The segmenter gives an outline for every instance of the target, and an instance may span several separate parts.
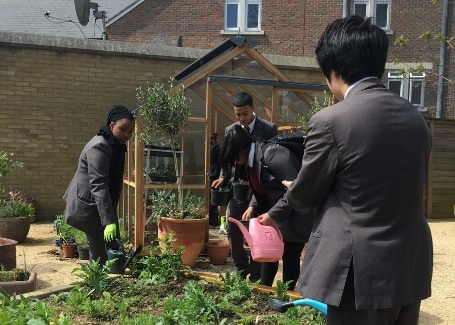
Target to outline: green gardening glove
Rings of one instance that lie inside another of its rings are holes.
[[[105,227],[104,232],[104,240],[107,242],[113,241],[116,237],[116,224],[114,223],[115,224],[110,224]]]

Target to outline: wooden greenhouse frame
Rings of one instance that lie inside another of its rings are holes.
[[[188,127],[182,134],[182,160],[185,159],[186,146],[184,140],[190,138],[191,134],[199,134],[205,146],[199,148],[203,162],[203,172],[194,177],[195,181],[185,181],[185,168],[187,164],[182,164],[184,168],[181,172],[182,189],[187,191],[198,190],[204,192],[205,202],[205,207],[208,211],[209,187],[209,180],[207,176],[210,165],[210,138],[211,132],[224,132],[224,128],[236,120],[232,110],[232,98],[239,90],[243,90],[251,94],[255,102],[256,112],[259,116],[276,124],[282,134],[299,127],[300,123],[295,120],[287,121],[280,117],[279,109],[282,92],[291,93],[297,104],[290,103],[286,109],[294,115],[303,113],[301,106],[309,107],[313,104],[315,99],[314,94],[324,94],[328,90],[328,86],[292,82],[288,77],[253,48],[259,42],[242,38],[230,38],[199,59],[194,62],[174,77],[176,83],[171,92],[178,87],[184,87],[186,92],[191,94],[201,105],[195,104],[195,110],[200,109],[196,113],[189,118],[187,123],[197,127],[192,130]],[[128,144],[127,161],[124,182],[123,198],[119,210],[119,215],[131,236],[134,226],[134,246],[144,245],[144,232],[146,217],[146,206],[144,198],[144,192],[157,189],[172,190],[177,188],[177,184],[155,184],[144,183],[144,174],[135,172],[144,170],[144,144],[135,135]],[[139,115],[136,125],[136,133],[142,131],[142,121]],[[258,104],[263,106],[263,110],[257,109]]]

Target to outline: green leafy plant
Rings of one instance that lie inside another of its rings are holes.
[[[35,209],[30,202],[29,202],[17,191],[12,190],[5,195],[0,200],[0,218],[23,217],[33,217],[35,213]],[[4,190],[2,187],[4,180],[10,173],[18,168],[22,168],[24,164],[21,162],[14,159],[14,154],[2,151],[0,151],[0,194],[4,194]]]
[[[10,173],[18,168],[22,168],[23,167],[23,163],[14,159],[14,155],[15,154],[2,151],[0,151],[0,190],[2,187],[4,179],[10,174]]]
[[[151,221],[156,222],[162,217],[165,217],[177,219],[202,219],[206,217],[207,213],[206,209],[204,207],[204,200],[200,197],[192,194],[185,197],[182,203],[182,208],[179,208],[177,198],[174,193],[169,194],[165,191],[157,191],[148,196],[148,207],[151,211],[147,222]]]
[[[186,125],[191,112],[190,105],[191,101],[185,94],[183,87],[173,88],[173,79],[170,79],[167,85],[160,83],[156,83],[152,86],[148,86],[144,89],[141,88],[137,89],[137,98],[140,111],[144,121],[144,130],[137,135],[144,141],[148,141],[158,132],[165,134],[168,138],[172,149],[176,174],[181,175],[177,158],[177,150],[175,145],[176,141],[175,137]],[[178,207],[182,210],[183,202],[183,191],[180,182],[178,184]]]
[[[69,321],[63,314],[57,315],[48,304],[36,298],[20,296],[13,299],[6,295],[0,294],[0,318],[0,324],[9,324],[13,325],[26,324],[45,324],[66,325],[70,325]]]
[[[91,293],[100,294],[103,292],[108,290],[112,284],[112,281],[109,277],[109,267],[116,261],[114,260],[107,261],[104,265],[99,264],[99,259],[90,263],[81,263],[79,268],[74,269],[72,273],[82,280],[75,282],[76,285],[89,287]]]
[[[77,229],[74,229],[74,239],[78,246],[84,248],[88,249],[89,246],[86,234],[82,231]]]
[[[176,210],[177,212],[177,200],[175,194],[171,192],[170,196],[166,191],[157,191],[151,193],[148,198],[150,213],[147,223],[152,222],[158,222],[161,217],[171,217]]]
[[[247,280],[242,278],[238,272],[232,273],[228,271],[225,275],[219,274],[222,281],[221,287],[225,294],[225,298],[228,300],[244,300],[250,297],[254,289],[258,286],[259,282],[251,284]]]
[[[79,230],[66,223],[64,213],[56,215],[54,222],[54,226],[56,230],[57,234],[57,236],[63,240],[63,242],[67,243],[71,242],[76,241],[76,238],[78,235]]]
[[[211,294],[207,294],[205,287],[206,281],[199,281],[189,280],[184,287],[184,295],[183,299],[180,297],[169,297],[166,302],[165,308],[170,311],[178,311],[178,313],[174,313],[172,318],[176,323],[181,324],[195,323],[196,324],[213,324],[221,316],[221,309],[217,302]]]
[[[276,288],[277,298],[284,301],[289,299],[289,296],[287,295],[287,291],[289,287],[289,286],[292,281],[290,280],[285,283],[284,284],[281,280],[277,280]]]
[[[181,256],[184,250],[184,246],[174,248],[170,245],[174,240],[172,232],[170,235],[158,240],[164,243],[164,248],[159,247],[157,246],[152,248],[149,255],[145,256],[138,260],[133,262],[131,267],[132,275],[140,279],[141,283],[145,283],[155,285],[177,280],[181,276],[182,260]]]
[[[9,201],[4,201],[0,203],[0,218],[24,217],[30,217],[34,216],[35,212],[35,208],[34,208],[29,204],[16,201],[8,202]]]
[[[335,100],[334,96],[332,95],[328,95],[327,91],[324,91],[324,98],[321,103],[317,96],[316,98],[315,96],[313,104],[310,107],[309,111],[305,114],[301,116],[300,121],[302,125],[303,130],[307,130],[309,125],[309,122],[312,116],[322,109],[329,106],[334,104]]]

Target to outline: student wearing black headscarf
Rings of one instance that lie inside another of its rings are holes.
[[[66,202],[65,219],[67,223],[86,233],[89,244],[90,260],[98,260],[103,265],[107,260],[107,255],[105,249],[105,241],[109,242],[119,237],[118,217],[116,211],[122,188],[126,146],[127,141],[131,138],[135,125],[134,115],[125,107],[120,105],[114,105],[109,113],[106,124],[98,132],[84,147],[79,158],[77,171],[64,196]]]

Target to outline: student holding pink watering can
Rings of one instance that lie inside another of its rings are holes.
[[[275,222],[282,234],[284,243],[283,264],[283,282],[291,281],[288,289],[294,290],[300,271],[300,258],[305,244],[309,237],[315,214],[312,210],[304,215],[298,213],[287,204],[286,190],[281,183],[281,180],[292,179],[297,176],[301,164],[300,159],[283,146],[277,144],[254,142],[252,137],[245,129],[238,125],[234,125],[232,129],[227,133],[221,153],[220,162],[221,166],[227,169],[234,164],[245,165],[245,170],[253,192],[253,196],[246,211],[242,216],[242,220],[247,220],[257,215],[262,224],[269,225]],[[273,282],[278,269],[278,262],[263,262],[261,269],[261,284],[271,286]]]

